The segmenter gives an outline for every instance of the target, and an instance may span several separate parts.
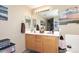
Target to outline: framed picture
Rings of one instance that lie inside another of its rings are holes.
[[[0,20],[8,20],[8,7],[3,5],[0,5]]]

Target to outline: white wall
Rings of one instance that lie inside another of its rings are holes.
[[[18,6],[14,5],[16,6],[9,5],[8,8],[8,21],[0,21],[0,39],[8,38],[12,40],[10,41],[13,42],[16,44],[16,52],[23,52],[25,49],[25,35],[21,33],[21,24],[22,20],[25,20],[25,17],[26,15],[31,16],[31,10],[25,6]]]

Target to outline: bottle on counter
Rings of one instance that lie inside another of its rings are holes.
[[[39,25],[37,23],[36,28],[37,32],[39,29]]]
[[[44,25],[41,25],[40,28],[40,33],[44,33],[45,29]]]
[[[59,45],[59,49],[62,50],[66,50],[67,44],[66,46],[66,42],[62,35],[60,36]]]

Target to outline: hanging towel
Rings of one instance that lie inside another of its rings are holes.
[[[25,24],[23,23],[21,23],[21,33],[25,33]]]

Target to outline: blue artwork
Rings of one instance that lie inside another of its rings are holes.
[[[0,5],[0,20],[8,20],[8,7],[6,6]]]

